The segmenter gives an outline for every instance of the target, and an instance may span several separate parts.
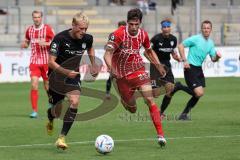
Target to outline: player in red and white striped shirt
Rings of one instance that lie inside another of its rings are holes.
[[[142,19],[142,12],[138,9],[132,9],[128,12],[127,21],[127,26],[123,26],[117,29],[109,38],[109,40],[106,46],[106,51],[104,57],[106,63],[111,73],[116,79],[116,81],[121,98],[121,102],[126,109],[132,113],[136,113],[136,100],[134,96],[135,89],[138,89],[142,94],[145,101],[149,108],[150,113],[152,120],[157,132],[158,138],[158,143],[163,147],[166,143],[166,142],[162,128],[159,110],[157,105],[155,104],[152,93],[152,89],[149,77],[145,70],[145,69],[142,57],[140,55],[140,49],[142,45],[145,49],[145,54],[148,59],[154,64],[160,73],[160,75],[165,75],[166,73],[163,66],[160,63],[155,53],[151,48],[149,38],[147,32],[140,28],[139,29]]]
[[[31,90],[30,95],[31,103],[33,111],[30,115],[31,118],[35,118],[37,117],[38,105],[38,86],[39,78],[41,77],[43,78],[44,86],[45,90],[48,91],[48,79],[47,75],[48,69],[48,53],[50,44],[54,36],[54,32],[52,28],[48,25],[42,23],[42,19],[43,13],[40,11],[33,11],[32,13],[32,17],[34,24],[27,28],[25,35],[25,40],[21,43],[21,48],[28,48],[29,45],[31,45],[31,51],[30,64],[29,68],[31,80]]]

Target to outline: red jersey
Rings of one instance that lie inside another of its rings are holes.
[[[114,50],[113,56],[112,59],[112,66],[116,73],[115,73],[118,78],[121,78],[126,76],[136,71],[144,66],[143,60],[140,54],[140,49],[142,45],[145,49],[149,49],[151,47],[150,45],[150,41],[147,32],[142,29],[139,29],[137,35],[135,36],[131,36],[128,32],[128,28],[127,26],[123,26],[119,28],[109,36],[109,40],[108,41],[107,46],[113,48]]]
[[[48,64],[48,52],[50,48],[50,46],[40,46],[39,43],[40,41],[51,42],[54,36],[54,32],[52,28],[49,25],[43,24],[38,28],[34,28],[36,27],[33,25],[27,28],[25,36],[26,39],[30,41],[31,49],[32,52],[31,53],[30,63],[33,64]]]

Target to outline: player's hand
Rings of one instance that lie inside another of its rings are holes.
[[[93,77],[97,77],[97,75],[98,75],[100,71],[100,67],[96,64],[92,64],[94,65],[90,66],[90,72]]]
[[[178,56],[179,57],[175,60],[178,62],[182,62],[182,58]]]
[[[189,69],[190,67],[189,63],[186,61],[184,63],[184,69]]]
[[[74,71],[70,71],[67,75],[67,77],[72,78],[74,78],[81,73]]]
[[[181,62],[183,60],[179,57],[178,57],[175,59],[177,62]]]
[[[108,71],[111,77],[113,78],[117,78],[117,76],[116,72],[112,69],[108,69]]]
[[[156,66],[161,76],[161,77],[165,77],[166,75],[166,71],[164,67],[165,66],[161,64],[157,64]]]
[[[28,44],[24,41],[25,42],[22,42],[20,47],[23,49],[24,48],[28,48]]]
[[[177,62],[181,62],[182,61],[181,57],[176,54],[174,54],[172,55],[173,59],[175,59]]]
[[[216,54],[216,59],[219,60],[222,56],[220,52],[218,50]]]

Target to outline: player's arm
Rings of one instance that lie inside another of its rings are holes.
[[[145,47],[144,55],[150,62],[150,63],[154,64],[157,69],[162,77],[165,77],[166,75],[166,70],[164,69],[164,65],[161,64],[157,56],[157,55],[151,47],[149,38],[147,32],[145,32],[145,38],[143,43],[144,49]],[[154,36],[151,40],[152,44],[155,44],[154,40]]]
[[[94,78],[95,77],[98,75],[98,67],[95,61],[95,51],[93,47],[90,48],[90,50],[89,48],[87,52],[92,66],[91,69],[91,74]]]
[[[212,57],[210,52],[211,61],[213,62],[217,62],[222,56],[220,52],[219,51],[215,51],[215,48],[214,51],[210,51],[215,53],[216,54],[212,54],[214,55]]]
[[[62,67],[57,63],[56,62],[57,57],[53,55],[50,54],[49,57],[48,66],[52,69],[57,72],[65,75],[70,78],[73,78],[75,77],[80,73],[72,70],[66,69]]]
[[[161,64],[155,52],[150,48],[149,49],[145,49],[145,50],[144,54],[146,58],[150,61],[150,63],[154,64],[155,66],[158,70],[161,76],[162,74],[163,78],[166,74],[166,72],[163,65]]]
[[[112,59],[113,55],[117,48],[119,48],[120,44],[122,43],[122,39],[120,37],[119,33],[115,32],[113,33],[111,33],[108,38],[108,41],[105,47],[104,60],[108,68],[108,70],[113,77],[116,77],[117,74],[112,66]]]
[[[26,39],[24,40],[23,40],[21,44],[21,48],[28,48],[30,43],[30,40]]]
[[[89,48],[91,49],[87,49],[89,50],[87,51],[91,64],[94,65],[95,63],[95,52],[93,47]]]
[[[184,46],[181,42],[181,44],[179,44],[178,48],[181,58],[182,62],[184,62],[184,68],[190,68],[189,62],[188,64],[185,54],[185,51]]]
[[[30,28],[28,28],[25,33],[25,38],[22,42],[21,44],[21,48],[28,48],[30,43],[29,29]]]
[[[107,45],[105,49],[104,60],[108,68],[109,72],[113,73],[112,72],[113,70],[112,69],[112,57],[114,50],[114,49],[108,46]]]
[[[183,61],[182,60],[180,56],[178,55],[176,50],[174,48],[174,50],[171,54],[173,59],[179,62]]]

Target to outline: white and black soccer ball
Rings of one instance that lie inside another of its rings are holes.
[[[111,152],[113,150],[114,146],[114,142],[112,138],[108,135],[101,135],[97,137],[95,141],[95,147],[97,151],[98,152],[102,154],[106,154]]]

